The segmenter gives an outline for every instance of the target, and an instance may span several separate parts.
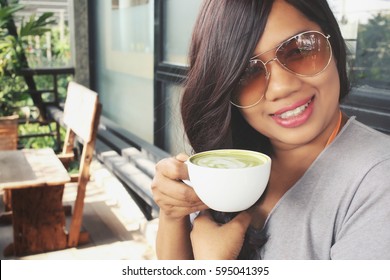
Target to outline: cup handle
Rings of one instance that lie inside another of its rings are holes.
[[[191,182],[188,180],[183,180],[181,181],[187,185],[187,186],[192,187],[193,187]]]
[[[191,182],[190,181],[190,180],[185,179],[183,180],[181,181],[190,187],[193,187]],[[184,162],[188,167],[188,160]]]

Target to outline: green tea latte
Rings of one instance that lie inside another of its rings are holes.
[[[244,168],[256,166],[264,164],[265,159],[262,159],[258,154],[254,152],[248,151],[228,150],[230,151],[222,150],[217,150],[215,151],[199,153],[191,158],[191,162],[199,166],[207,167],[211,168],[230,169]]]

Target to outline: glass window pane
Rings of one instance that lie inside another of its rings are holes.
[[[149,142],[153,143],[153,98],[154,90],[153,86],[154,32],[154,0],[116,0],[108,1],[96,1],[94,8],[95,13],[93,25],[96,33],[92,44],[95,48],[94,57],[95,86],[103,106],[103,115],[140,137]]]
[[[112,27],[112,48],[117,51],[127,52],[131,51],[136,52],[152,53],[153,49],[153,1],[145,0],[139,0],[135,1],[127,0],[112,0],[112,14],[111,21]]]
[[[163,35],[163,61],[171,64],[180,65],[187,65],[187,56],[189,43],[192,33],[192,29],[202,0],[166,0],[164,9],[165,13],[163,16],[164,17],[163,30],[164,34]]]
[[[390,82],[388,77],[390,76],[390,1],[382,0],[375,0],[371,1],[363,0],[328,0],[337,18],[344,37],[352,54],[350,58],[351,72],[351,79],[353,86],[367,86],[385,89],[390,89]]]
[[[183,152],[189,154],[191,153],[191,149],[186,138],[184,130],[180,113],[180,101],[182,88],[173,84],[168,84],[165,88],[165,101],[164,106],[165,122],[164,127],[165,133],[165,145],[164,149],[168,152],[173,155]]]

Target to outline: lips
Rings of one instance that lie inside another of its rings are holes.
[[[277,111],[273,114],[270,116],[280,125],[287,128],[297,127],[305,123],[309,118],[313,110],[314,98],[315,97],[312,97],[299,101],[289,106],[283,108]]]

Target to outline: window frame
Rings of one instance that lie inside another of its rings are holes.
[[[154,144],[163,150],[165,147],[165,133],[164,127],[166,123],[164,107],[161,105],[165,103],[165,97],[167,84],[175,84],[179,85],[183,83],[188,71],[188,67],[166,63],[164,60],[164,17],[166,6],[165,7],[166,2],[162,0],[155,0],[155,4],[154,11],[155,15],[154,44],[154,118]]]

